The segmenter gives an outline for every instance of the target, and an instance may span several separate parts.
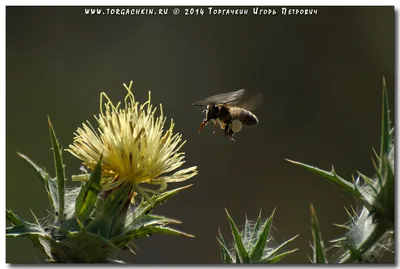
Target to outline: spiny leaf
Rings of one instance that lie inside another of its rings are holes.
[[[88,224],[87,229],[89,231],[96,234],[99,233],[102,237],[108,238],[112,229],[112,225],[116,216],[120,213],[121,210],[129,200],[128,199],[128,195],[132,189],[132,185],[128,184],[123,184],[117,191],[110,193],[103,203],[98,203],[97,207],[102,209],[98,210],[98,209],[96,211],[101,213],[96,214],[95,218]]]
[[[26,221],[21,218],[10,210],[6,210],[6,216],[9,221],[14,225],[14,227],[22,230],[24,229],[27,231],[31,230],[33,232],[44,232],[43,228],[39,225],[32,223]],[[10,231],[14,231],[10,228],[9,229]],[[16,236],[13,234],[9,234],[14,236]]]
[[[268,258],[262,261],[262,263],[266,263],[273,264],[278,262],[288,255],[297,251],[299,250],[297,249],[292,249],[294,250],[290,250],[277,255],[271,258]]]
[[[221,250],[221,254],[223,263],[229,264],[233,263],[233,258],[228,250],[222,235],[219,228],[218,227],[219,236],[217,237],[217,241],[219,242]]]
[[[27,224],[17,226],[9,227],[6,228],[6,236],[18,237],[19,236],[38,236],[47,237],[47,235],[43,229],[39,226],[34,224],[27,225]]]
[[[254,262],[260,260],[263,254],[265,245],[269,234],[272,222],[273,217],[275,212],[275,208],[271,215],[268,219],[263,225],[261,229],[262,232],[259,235],[257,242],[254,246],[252,250],[250,252],[250,260]]]
[[[188,234],[172,228],[163,226],[155,226],[151,225],[153,226],[144,226],[140,228],[132,230],[119,236],[116,236],[110,239],[112,243],[118,246],[123,245],[132,240],[152,235],[153,233],[157,233],[175,235],[179,235],[188,237],[192,238],[196,237],[194,235]]]
[[[283,243],[277,247],[268,255],[268,259],[273,259],[273,257],[277,256],[280,250],[282,250],[287,244],[291,242],[299,236],[300,235],[297,235],[288,240]]]
[[[219,238],[217,238],[218,243],[219,241],[220,246],[222,262],[225,264],[232,264],[233,262],[232,257],[231,257],[229,252],[225,245],[221,242]]]
[[[16,226],[20,225],[24,223],[24,220],[23,220],[17,216],[17,215],[12,212],[12,210],[6,210],[6,216],[9,221],[14,225]]]
[[[381,141],[381,152],[380,156],[381,158],[386,155],[387,156],[389,155],[391,139],[390,120],[388,100],[388,95],[387,91],[385,78],[383,76],[383,82],[382,111],[382,120]],[[381,173],[382,175],[382,162],[380,162]]]
[[[118,260],[107,259],[106,262],[106,263],[117,264],[126,264],[124,261]]]
[[[340,245],[344,245],[343,244],[348,242],[349,239],[347,237],[343,237],[341,238],[333,239],[328,242],[335,243],[340,243]]]
[[[22,159],[26,161],[34,171],[35,173],[44,184],[45,186],[46,191],[48,195],[49,201],[52,207],[55,211],[58,211],[58,199],[57,186],[56,184],[52,184],[52,182],[51,181],[49,185],[49,174],[43,169],[36,164],[29,158],[25,155],[21,153],[17,152],[17,153]]]
[[[59,206],[59,195],[57,181],[55,178],[50,178],[50,176],[48,174],[45,179],[45,188],[48,195],[51,206],[54,211],[54,212],[58,212]]]
[[[31,213],[35,220],[36,224],[36,225],[40,226],[40,223],[38,219],[34,213],[31,209],[29,209]]]
[[[374,181],[365,175],[358,171],[357,172],[362,179],[369,185],[374,188],[374,189],[376,193],[376,189],[374,187]]]
[[[310,204],[311,218],[312,233],[313,239],[313,249],[314,253],[313,258],[313,263],[328,263],[326,258],[325,249],[321,234],[319,228],[318,220],[313,206],[314,205]]]
[[[190,234],[180,231],[179,230],[164,226],[149,226],[144,229],[151,231],[151,233],[161,233],[165,234],[176,235],[185,236],[191,238],[195,238],[195,236],[191,234]]]
[[[251,227],[247,217],[247,213],[245,216],[245,220],[244,233],[243,231],[244,237],[248,237],[249,235],[250,229],[251,231]]]
[[[394,184],[394,175],[393,166],[389,163],[388,158],[385,154],[382,158],[382,171],[384,174],[384,179],[385,177],[384,184],[382,190],[378,195],[375,201],[374,206],[374,210],[378,212],[378,216],[382,218],[386,218],[390,226],[394,228],[394,220],[395,210],[394,206],[395,202],[394,189],[395,189]]]
[[[261,222],[261,216],[262,212],[260,209],[259,215],[254,226],[253,233],[251,239],[251,241],[255,241],[257,240],[258,232],[260,228]]]
[[[241,257],[239,256],[239,252],[236,246],[234,246],[235,254],[235,259],[236,263],[243,263],[243,261]]]
[[[145,200],[143,200],[141,204],[130,214],[127,216],[126,225],[127,226],[128,226],[136,219],[138,219],[145,215],[150,213],[153,209],[164,202],[169,198],[188,188],[192,186],[194,184],[191,184],[186,186],[178,188],[168,191],[162,193],[158,195],[155,195],[151,198],[154,203],[152,204]]]
[[[246,250],[239,232],[233,220],[226,209],[225,210],[228,217],[229,222],[232,232],[239,256],[241,259],[243,263],[249,263],[249,256],[247,250]]]
[[[156,215],[146,215],[136,220],[128,226],[125,227],[125,231],[127,231],[138,228],[139,227],[149,225],[164,225],[173,223],[175,224],[179,224],[182,222],[181,221],[174,219]]]
[[[387,205],[386,209],[388,213],[387,215],[392,224],[394,229],[395,209],[395,188],[394,183],[395,185],[394,178],[394,167],[389,161],[387,167],[388,168],[386,181],[385,184],[385,188],[386,192],[385,199],[384,203]]]
[[[45,252],[44,246],[40,243],[38,236],[46,237],[45,230],[44,232],[43,228],[35,224],[31,223],[25,221],[15,214],[10,210],[6,210],[6,216],[9,221],[14,224],[14,227],[12,227],[6,228],[6,236],[10,236],[14,237],[21,236],[28,236],[29,239],[44,252]]]
[[[112,228],[111,233],[110,231],[109,237],[111,237],[119,235],[124,232],[125,228],[125,224],[127,209],[129,207],[130,201],[126,201],[124,206],[116,216],[113,221],[111,226]]]
[[[372,148],[372,149],[374,153],[375,158],[378,160],[379,163],[381,161],[380,157],[377,153],[375,149],[376,148]]]
[[[129,184],[125,184],[120,187],[120,189],[115,192],[112,193],[106,198],[104,206],[104,211],[108,216],[112,218],[117,215],[120,210],[124,207],[124,205],[128,200],[128,196],[132,189],[131,185]]]
[[[81,188],[76,200],[75,209],[75,215],[79,220],[80,222],[85,223],[89,217],[91,213],[95,207],[95,202],[96,204],[98,194],[100,190],[101,169],[101,165],[102,155],[95,168],[90,175],[88,182],[85,182]]]
[[[338,185],[344,189],[358,198],[362,197],[358,190],[353,186],[355,185],[342,178],[338,176],[334,170],[333,165],[332,167],[332,171],[330,172],[308,165],[295,161],[287,159],[286,158],[287,161],[304,168],[319,176],[320,176]]]
[[[333,223],[333,225],[339,228],[342,228],[347,230],[351,230],[351,227],[348,226],[343,224],[339,224]]]
[[[136,253],[133,249],[134,247],[137,248],[137,246],[131,242],[127,243],[125,247],[132,253],[135,255],[136,255]]]
[[[52,144],[54,161],[56,174],[58,189],[58,203],[59,201],[58,210],[58,217],[61,222],[64,218],[65,196],[65,176],[64,165],[63,163],[61,150],[53,127],[51,123],[50,118],[48,118],[48,122],[51,141]]]
[[[26,161],[26,163],[30,165],[33,169],[35,173],[39,178],[42,182],[43,183],[45,183],[45,179],[47,175],[47,174],[41,167],[36,164],[29,158],[25,155],[21,153],[17,152],[17,153],[22,159]]]

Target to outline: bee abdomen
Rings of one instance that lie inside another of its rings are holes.
[[[230,110],[232,117],[232,119],[237,119],[241,121],[243,125],[251,126],[256,125],[258,122],[258,118],[251,112],[245,109],[241,108],[231,108]]]
[[[242,118],[242,123],[248,126],[252,126],[257,124],[258,122],[258,118],[252,112],[245,110],[243,110],[244,114]]]
[[[247,111],[248,113],[246,117],[246,121],[245,124],[250,126],[255,125],[258,123],[258,118],[252,113],[248,111]]]

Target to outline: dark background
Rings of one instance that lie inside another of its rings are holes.
[[[301,234],[289,247],[301,249],[283,261],[289,263],[308,263],[307,253],[311,253],[309,203],[314,203],[325,242],[340,236],[345,232],[331,223],[344,223],[347,219],[344,207],[355,203],[352,198],[331,184],[285,161],[287,157],[329,170],[332,163],[340,175],[348,179],[358,170],[367,175],[373,175],[372,147],[379,149],[382,85],[382,75],[386,76],[392,112],[394,108],[394,7],[318,7],[318,16],[281,16],[277,6],[278,16],[266,16],[173,16],[171,7],[169,16],[84,16],[84,7],[6,7],[6,79],[7,94],[6,151],[7,165],[6,206],[31,221],[30,208],[39,218],[45,216],[48,203],[43,186],[26,164],[15,153],[21,151],[54,174],[46,116],[50,115],[60,142],[66,148],[72,141],[74,131],[85,119],[95,123],[93,115],[99,113],[99,94],[105,90],[114,102],[122,101],[126,93],[121,83],[134,80],[134,94],[140,102],[146,101],[148,89],[152,91],[152,101],[156,105],[162,102],[165,114],[176,122],[176,128],[188,141],[185,147],[187,166],[198,165],[200,174],[187,182],[195,185],[171,200],[156,213],[183,220],[183,224],[174,227],[196,235],[196,239],[157,235],[135,242],[140,249],[136,256],[127,252],[119,258],[132,262],[174,263],[185,262],[220,263],[220,253],[216,235],[219,226],[227,241],[231,242],[229,227],[224,208],[228,209],[238,226],[243,227],[245,214],[255,220],[261,208],[266,218],[276,206],[274,221],[276,242]],[[237,134],[235,143],[228,141],[220,131],[212,136],[212,126],[207,126],[199,136],[197,129],[203,117],[201,109],[192,107],[190,103],[209,95],[241,89],[263,93],[265,103],[255,111],[260,121],[259,125]],[[7,263],[36,263],[44,261],[44,257],[27,238],[7,239]],[[67,176],[78,173],[80,162],[69,154],[64,153]],[[386,255],[385,260],[393,262],[393,255]],[[173,184],[170,188],[185,184]]]

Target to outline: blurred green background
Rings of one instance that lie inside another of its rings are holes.
[[[72,141],[74,131],[86,120],[94,121],[93,115],[99,113],[99,93],[104,90],[115,102],[122,101],[126,93],[121,83],[134,80],[134,93],[139,101],[144,102],[150,89],[154,105],[162,102],[165,114],[176,122],[176,128],[188,141],[183,149],[186,153],[187,165],[199,165],[199,175],[187,182],[195,185],[171,200],[156,213],[183,220],[183,224],[175,227],[196,235],[195,239],[158,235],[135,242],[140,249],[137,254],[125,253],[119,258],[131,262],[162,263],[220,263],[220,252],[216,237],[218,226],[230,242],[230,231],[224,208],[228,209],[238,226],[243,227],[245,213],[251,219],[255,219],[262,208],[264,218],[277,208],[274,220],[276,242],[301,234],[290,246],[301,250],[282,261],[288,263],[308,263],[307,253],[311,253],[309,203],[314,203],[325,242],[338,237],[344,232],[331,223],[344,223],[347,219],[344,207],[355,203],[352,198],[331,184],[285,161],[288,158],[329,169],[333,163],[339,175],[348,179],[358,170],[372,176],[372,147],[379,148],[382,86],[382,74],[386,77],[392,112],[394,107],[394,7],[319,7],[317,16],[272,16],[173,16],[171,7],[168,16],[89,16],[84,14],[84,7],[7,7],[6,12],[6,153],[7,163],[6,206],[21,216],[33,221],[29,208],[40,218],[45,216],[48,203],[43,186],[30,169],[15,153],[22,152],[54,174],[46,116],[50,116],[61,144],[66,148]],[[236,134],[236,143],[229,142],[220,130],[213,136],[211,126],[207,126],[200,135],[196,132],[202,119],[201,109],[190,106],[192,102],[210,95],[241,89],[264,94],[264,104],[255,111],[260,121],[259,125]],[[44,263],[44,257],[27,238],[6,239],[6,258],[9,263]],[[68,176],[79,173],[80,162],[65,152],[66,172]],[[384,261],[393,262],[393,255],[386,255]],[[174,184],[171,188],[185,184]]]

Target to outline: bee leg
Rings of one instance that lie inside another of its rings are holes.
[[[231,130],[233,129],[230,129],[228,134],[229,140],[232,140],[230,141],[235,142],[235,139],[233,137],[235,133]]]
[[[231,141],[235,142],[235,138],[234,140],[233,137],[234,133],[230,127],[231,126],[230,124],[226,124],[224,132],[225,132],[225,136],[228,136],[228,139]]]
[[[218,123],[216,120],[214,123],[213,130],[213,134],[215,134],[215,130],[217,125],[218,125]]]
[[[229,132],[230,128],[229,129],[230,125],[228,124],[226,124],[225,127],[224,132],[225,136],[229,136]]]

